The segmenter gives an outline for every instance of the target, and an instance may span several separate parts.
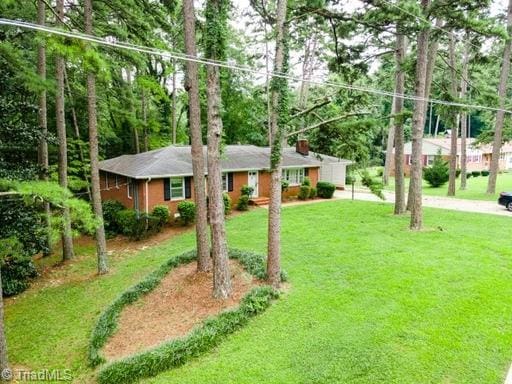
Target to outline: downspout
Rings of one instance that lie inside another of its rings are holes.
[[[147,179],[145,185],[145,213],[148,214],[149,214],[149,209],[148,192],[148,185],[151,181],[152,179],[151,177]]]

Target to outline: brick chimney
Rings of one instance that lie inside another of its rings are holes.
[[[296,144],[296,152],[304,156],[308,156],[309,154],[309,147],[308,140],[306,139],[298,139],[297,143]]]

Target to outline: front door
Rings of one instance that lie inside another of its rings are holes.
[[[248,186],[253,188],[253,193],[251,197],[258,197],[258,171],[249,171],[248,174]]]

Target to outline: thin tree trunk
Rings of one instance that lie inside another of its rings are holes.
[[[176,85],[177,77],[176,62],[174,59],[173,64],[172,87],[172,143],[176,145],[177,127],[177,89]]]
[[[502,142],[504,119],[505,115],[503,110],[505,105],[505,100],[507,88],[507,82],[509,74],[512,44],[512,0],[509,0],[507,15],[507,29],[508,37],[505,43],[503,55],[503,59],[498,90],[498,108],[500,109],[496,114],[495,128],[491,160],[490,165],[490,172],[488,181],[487,192],[489,194],[494,194],[496,191],[496,185],[497,175],[499,171],[499,162]]]
[[[452,128],[451,130],[449,172],[449,181],[447,195],[450,196],[455,196],[456,186],[457,155],[458,129],[458,116],[457,111],[454,107],[450,109],[451,124]],[[451,84],[450,85],[450,93],[454,101],[457,97],[457,77],[456,70],[455,47],[455,37],[451,32],[449,42],[449,55]]]
[[[196,242],[198,259],[197,264],[197,270],[202,273],[211,270],[212,264],[209,248],[206,198],[205,183],[205,165],[201,130],[198,70],[197,63],[190,61],[186,61],[186,88],[188,92],[190,136],[191,136],[191,150],[193,171],[194,191],[194,195],[196,207]],[[193,0],[183,0],[183,6],[184,28],[184,39],[185,51],[188,56],[193,57],[197,56],[195,29],[195,16]]]
[[[394,214],[402,214],[405,210],[405,197],[404,174],[404,130],[402,117],[396,118],[393,119],[394,125],[395,147],[395,197]],[[396,61],[395,90],[396,94],[403,94],[405,90],[405,71],[403,67],[406,50],[406,39],[397,26],[396,46],[395,61]],[[397,98],[394,104],[393,114],[396,116],[403,112],[404,98]]]
[[[436,121],[435,128],[434,137],[437,137],[438,133],[440,118],[440,117],[438,114],[436,117]]]
[[[2,373],[2,380],[5,378],[9,379],[9,373],[11,373],[9,366],[8,358],[7,343],[5,334],[4,315],[3,290],[2,292],[2,278],[0,272],[0,373]]]
[[[101,200],[99,169],[98,138],[96,100],[96,79],[94,73],[88,71],[87,76],[88,121],[89,133],[90,161],[92,190],[92,197],[93,209],[96,217],[101,223],[96,229],[96,240],[97,250],[98,274],[104,274],[108,272],[106,239],[103,221],[103,216]],[[84,11],[85,33],[91,35],[93,34],[93,13],[92,0],[85,0],[84,5]]]
[[[271,91],[271,110],[270,131],[271,135],[270,162],[270,194],[268,228],[268,240],[267,273],[270,284],[275,288],[279,288],[281,280],[280,255],[281,199],[282,150],[284,142],[284,127],[279,115],[282,111],[282,102],[285,95],[287,83],[285,79],[272,78]],[[274,73],[280,73],[287,71],[286,59],[287,60],[285,49],[286,30],[285,23],[287,11],[287,0],[277,0],[276,35],[276,48],[274,62]]]
[[[466,112],[462,110],[461,117],[461,162],[460,185],[460,190],[465,190],[467,181],[467,155],[466,151],[467,137],[467,120],[468,116]],[[461,79],[461,89],[460,96],[463,101],[466,96],[467,90],[468,71],[469,61],[469,44],[470,40],[469,32],[466,32],[463,59]]]
[[[390,123],[389,125],[387,138],[385,158],[383,176],[383,184],[388,186],[389,181],[389,177],[391,166],[391,160],[393,156],[393,149],[395,142],[395,125],[393,116],[390,119]],[[398,84],[395,79],[395,95],[393,96],[391,108],[391,115],[395,115],[394,114],[396,109],[397,98],[396,94],[398,93],[396,88]],[[397,76],[397,73],[394,74]]]
[[[269,48],[267,24],[264,20],[263,22],[264,26],[265,50],[265,57],[266,79],[266,84],[265,82],[266,90],[267,117],[268,141],[270,146],[271,144],[272,136],[270,127],[271,123],[271,107],[270,84],[270,50]],[[262,0],[262,5],[265,9],[267,0]]]
[[[67,171],[67,142],[65,121],[64,100],[64,74],[65,64],[64,59],[59,53],[56,58],[56,79],[57,83],[56,102],[56,125],[59,142],[58,176],[60,186],[68,188]],[[72,238],[70,215],[69,208],[63,208],[62,216],[63,216],[62,242],[63,250],[63,259],[68,260],[74,257],[73,243]],[[56,11],[58,15],[57,26],[62,24],[59,20],[64,19],[64,0],[57,0],[56,7]]]
[[[43,87],[39,95],[38,121],[41,133],[41,137],[39,143],[39,163],[40,169],[39,180],[48,181],[49,166],[48,145],[47,138],[48,134],[47,119],[47,96],[45,87]],[[51,211],[49,202],[44,202],[45,222],[47,230],[46,248],[42,256],[47,256],[51,254],[52,250],[51,225]],[[46,50],[45,43],[42,41],[38,47],[38,66],[37,70],[39,76],[42,81],[46,81]],[[38,0],[38,6],[37,21],[39,25],[45,25],[46,17],[45,1]]]
[[[232,290],[225,225],[222,179],[220,163],[220,148],[222,137],[221,98],[220,75],[219,67],[208,65],[207,70],[207,85],[206,89],[207,99],[207,154],[209,213],[211,234],[213,269],[213,297],[220,299],[226,299],[231,295]],[[215,29],[224,27],[222,18],[223,10],[227,1],[221,0],[207,0],[206,9],[206,32],[214,35],[210,39],[221,38]],[[206,47],[208,59],[219,60],[219,47]],[[217,44],[221,45],[220,41],[215,41],[213,45]]]
[[[81,139],[80,133],[76,111],[74,104],[74,99],[72,95],[71,89],[68,78],[66,68],[64,68],[64,75],[66,90],[68,95],[68,99],[71,104],[71,108],[72,120],[74,129],[75,137],[77,140],[79,152],[79,156],[82,166],[83,176],[86,182],[86,191],[90,201],[92,201],[89,176],[87,173],[85,166],[86,161],[84,156],[83,143]]]
[[[144,151],[147,152],[149,147],[148,140],[148,136],[147,115],[147,105],[146,100],[145,91],[143,88],[141,91],[141,106],[143,117],[143,137]]]
[[[421,98],[415,101],[412,125],[412,145],[410,187],[410,208],[411,212],[410,229],[419,231],[422,227],[422,142],[425,119],[425,111],[427,103],[422,98],[429,97],[426,92],[429,88],[426,83],[427,81],[427,71],[428,61],[433,61],[436,57],[431,57],[428,53],[428,44],[430,31],[424,27],[418,34],[417,45],[416,79],[415,84],[415,95]],[[430,0],[422,0],[421,5],[425,14],[426,8],[430,5]]]
[[[129,89],[130,103],[130,110],[133,120],[131,123],[133,124],[132,130],[134,147],[135,153],[140,153],[140,142],[137,124],[135,123],[136,117],[135,107],[133,99],[133,87],[131,74],[131,70],[130,66],[127,70],[127,81]]]

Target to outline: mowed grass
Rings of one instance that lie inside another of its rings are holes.
[[[467,188],[464,190],[460,190],[460,178],[457,179],[456,184],[456,195],[453,197],[464,199],[476,200],[497,201],[500,192],[507,191],[512,193],[512,173],[501,173],[503,174],[498,174],[495,194],[488,194],[486,193],[489,176],[470,177],[467,181]],[[438,188],[430,187],[427,182],[423,179],[423,193],[426,195],[447,197],[448,183]],[[389,185],[386,186],[385,189],[394,191],[394,178],[390,177]],[[408,188],[409,178],[406,178],[406,188]]]
[[[425,230],[417,233],[408,231],[408,217],[393,217],[388,204],[351,201],[334,201],[283,208],[282,247],[282,262],[289,275],[290,285],[284,296],[262,315],[252,320],[247,327],[228,338],[217,349],[176,369],[144,381],[148,383],[424,383],[502,383],[512,358],[512,243],[499,231],[510,226],[510,218],[430,209],[425,209]],[[11,360],[14,364],[32,368],[71,368],[77,382],[88,380],[92,374],[86,366],[86,348],[90,331],[100,311],[117,295],[172,255],[194,246],[193,235],[189,233],[170,240],[156,247],[113,260],[112,272],[103,278],[94,277],[94,259],[91,255],[75,263],[74,281],[34,288],[6,305],[6,324]],[[227,221],[230,246],[266,252],[266,210],[258,209]]]

